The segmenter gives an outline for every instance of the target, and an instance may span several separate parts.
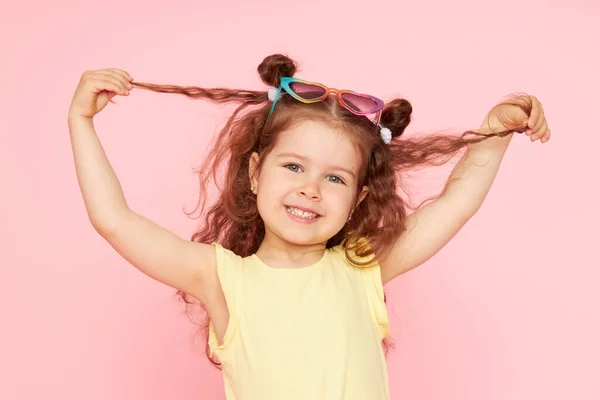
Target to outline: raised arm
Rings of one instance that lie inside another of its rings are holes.
[[[206,293],[210,292],[212,296],[219,291],[209,290],[217,283],[215,260],[215,249],[210,245],[197,243],[182,239],[130,209],[127,203],[118,179],[107,158],[93,125],[93,116],[104,108],[110,99],[117,94],[128,95],[128,83],[132,80],[125,71],[111,69],[85,72],[75,93],[69,113],[68,123],[77,177],[90,222],[99,234],[124,258],[143,273],[156,280],[193,296],[204,303],[209,302]]]
[[[407,228],[396,241],[388,255],[380,260],[382,279],[384,284],[398,276],[420,265],[432,257],[447,244],[479,209],[487,195],[494,181],[507,148],[514,134],[506,136],[490,138],[470,146],[451,173],[441,195],[436,199],[407,216]],[[484,120],[479,131],[483,133],[497,132],[527,126],[526,134],[531,137],[531,141],[540,140],[543,144],[549,140],[550,134],[541,105],[535,96],[531,96],[531,113],[529,117],[516,103],[523,105],[524,97],[516,97],[493,108]]]

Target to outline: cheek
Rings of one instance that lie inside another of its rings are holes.
[[[275,173],[265,174],[260,176],[258,182],[258,189],[257,204],[259,212],[268,212],[277,208],[290,196],[288,196],[293,190],[290,180],[283,179]]]
[[[284,196],[290,192],[294,192],[297,185],[297,181],[296,177],[300,177],[283,168],[272,167],[265,170],[259,177],[258,184],[261,189],[258,190],[269,194],[267,196],[276,197]]]
[[[335,212],[336,215],[339,214],[341,218],[347,218],[353,205],[353,199],[352,194],[345,190],[339,190],[339,188],[335,188],[338,190],[323,191],[323,200],[325,201],[330,212]]]
[[[260,194],[266,197],[276,196],[281,193],[282,186],[286,185],[287,181],[280,176],[276,171],[270,171],[265,174],[261,174],[258,181],[259,191]]]

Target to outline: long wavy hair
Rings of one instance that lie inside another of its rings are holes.
[[[350,263],[361,265],[358,260],[353,259],[352,252],[359,257],[378,256],[386,254],[404,230],[409,204],[399,192],[404,186],[404,173],[419,167],[443,165],[462,149],[493,137],[503,137],[525,129],[514,129],[491,133],[486,133],[470,130],[459,135],[435,134],[409,138],[402,136],[411,119],[412,107],[408,100],[400,98],[388,101],[382,111],[380,123],[391,130],[392,140],[388,145],[382,140],[377,126],[366,117],[352,114],[331,98],[319,103],[303,104],[283,92],[273,113],[269,115],[271,104],[266,91],[241,90],[226,88],[207,88],[133,82],[132,86],[156,92],[178,94],[194,99],[205,99],[218,103],[240,103],[217,136],[207,157],[197,172],[200,185],[200,197],[195,211],[205,218],[198,231],[192,235],[191,240],[202,243],[216,242],[242,257],[251,255],[257,251],[265,235],[264,223],[257,210],[256,198],[250,189],[249,161],[253,152],[259,153],[262,161],[274,146],[279,133],[304,120],[317,120],[344,132],[360,151],[364,162],[358,178],[358,189],[367,184],[369,192],[353,214],[352,218],[327,244],[327,248],[342,244]],[[258,67],[258,72],[263,82],[272,87],[278,87],[282,77],[293,77],[298,65],[285,55],[275,54],[266,57]],[[211,357],[208,345],[209,318],[203,305],[186,293],[177,290],[176,296],[185,304],[185,312],[192,321],[200,325],[199,329],[205,339],[205,349],[209,360],[218,366],[219,362]],[[207,193],[211,182],[218,188],[218,199],[207,206]],[[393,343],[387,337],[382,343],[387,354]],[[531,102],[520,106],[528,116],[531,111]]]

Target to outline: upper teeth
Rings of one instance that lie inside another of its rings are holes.
[[[309,219],[318,217],[318,215],[314,213],[301,210],[291,207],[287,207],[287,211],[299,217]]]

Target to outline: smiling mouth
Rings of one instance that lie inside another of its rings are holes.
[[[293,207],[287,206],[286,205],[286,210],[291,214],[297,217],[304,219],[310,220],[315,219],[320,217],[320,215],[315,213],[302,210]]]

